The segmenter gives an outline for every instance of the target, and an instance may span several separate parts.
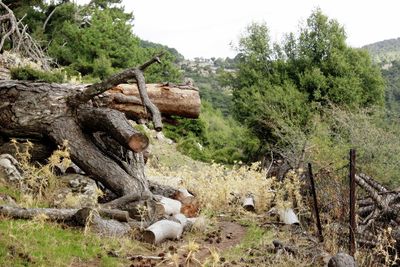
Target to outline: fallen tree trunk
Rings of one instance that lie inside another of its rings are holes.
[[[146,84],[149,98],[163,115],[175,115],[190,118],[199,118],[201,103],[198,88],[189,85],[172,84],[168,83],[166,84]],[[97,106],[107,107],[118,110],[125,113],[128,118],[144,118],[148,119],[148,114],[145,107],[142,103],[137,85],[133,84],[120,84],[96,98],[94,102]]]
[[[110,210],[104,209],[96,210],[88,208],[76,209],[65,209],[43,208],[24,208],[5,206],[0,206],[0,215],[16,219],[32,219],[39,216],[44,216],[43,218],[47,220],[62,222],[67,224],[88,227],[97,233],[113,236],[122,236],[128,233],[131,229],[132,223],[127,223],[133,221],[129,217],[127,211],[115,210]]]
[[[20,137],[27,138],[32,137],[60,146],[67,140],[71,159],[82,170],[118,196],[130,194],[141,194],[148,190],[149,185],[144,173],[144,162],[142,152],[147,146],[149,141],[146,136],[133,128],[123,113],[106,107],[94,107],[90,100],[110,89],[120,84],[132,79],[136,80],[144,104],[152,114],[152,118],[157,131],[162,129],[161,115],[153,104],[149,103],[143,75],[143,71],[150,65],[159,61],[159,57],[155,57],[139,67],[128,69],[112,76],[104,81],[90,85],[51,84],[22,81],[0,81],[0,134],[9,137]],[[99,132],[103,133],[99,138],[95,138],[95,134]]]
[[[16,219],[33,219],[33,218],[41,215],[45,215],[47,219],[55,221],[63,221],[67,222],[69,221],[76,220],[76,214],[81,209],[68,209],[46,208],[25,208],[6,206],[2,205],[4,206],[0,206],[0,215]],[[114,209],[107,209],[103,208],[96,211],[100,216],[107,218],[112,219],[123,222],[127,222],[130,220],[128,212],[120,210]],[[84,220],[78,220],[79,224],[83,225],[85,224],[81,224]],[[84,209],[92,210],[93,209],[85,208]]]
[[[160,111],[162,115],[167,116],[175,115],[190,118],[198,118],[200,111],[200,96],[197,88],[186,85],[162,84],[147,84],[150,99]],[[93,105],[101,110],[110,110],[102,108],[110,108],[124,112],[127,117],[134,120],[145,119],[149,119],[149,116],[139,97],[139,92],[137,86],[132,84],[121,84],[106,92],[100,95],[93,100]],[[19,141],[23,142],[27,140],[33,143],[33,147],[30,148],[31,160],[40,162],[48,158],[56,147],[54,144],[48,142],[47,138],[43,138],[43,135],[29,130],[24,132],[4,133],[11,138],[22,137]],[[96,113],[91,109],[82,110],[80,116],[85,117],[88,124],[102,120],[108,121],[107,116],[112,115],[105,112],[97,111]],[[24,146],[19,143],[15,144],[5,140],[0,143],[0,154],[10,154],[15,156],[16,146],[22,151]],[[85,89],[85,85],[62,85],[62,88],[66,89],[64,93],[60,93],[59,97],[68,91],[81,91]],[[41,84],[49,88],[47,90],[60,90],[61,86]],[[15,86],[20,87],[22,83],[29,86],[28,82],[15,82]],[[8,102],[0,103],[0,111],[5,106],[9,104]],[[33,87],[39,84],[31,83]],[[48,108],[45,112],[49,113],[51,112]],[[92,125],[92,130],[98,125]],[[22,113],[19,117],[26,117]],[[89,125],[85,125],[89,130]]]

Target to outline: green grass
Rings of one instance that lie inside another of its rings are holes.
[[[21,197],[21,192],[16,189],[14,189],[7,187],[1,186],[1,182],[0,184],[0,194],[8,195],[9,196],[13,198],[17,201],[19,201]]]
[[[53,223],[45,223],[32,221],[12,220],[0,220],[0,266],[69,266],[73,263],[77,266],[85,266],[90,264],[93,266],[125,266],[129,264],[123,257],[128,253],[142,253],[145,249],[140,247],[136,241],[123,239],[115,239],[103,237],[99,237],[92,234],[84,234],[82,230],[68,228],[64,229],[60,225]],[[111,257],[107,253],[112,250],[119,251],[121,256],[120,258]]]

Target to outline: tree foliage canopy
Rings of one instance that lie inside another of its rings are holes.
[[[228,81],[235,91],[233,95],[235,115],[240,121],[244,121],[254,129],[261,138],[268,140],[274,138],[273,133],[275,129],[279,128],[283,119],[286,123],[306,128],[308,119],[321,107],[333,104],[351,109],[361,107],[365,107],[383,104],[384,96],[384,85],[379,69],[373,65],[367,52],[349,47],[346,43],[346,35],[342,26],[335,20],[328,19],[318,8],[311,15],[300,29],[298,34],[291,33],[287,35],[283,42],[279,44],[273,44],[269,37],[268,27],[264,24],[251,24],[238,42],[238,71]]]
[[[89,79],[104,78],[119,70],[138,65],[163,49],[166,53],[161,65],[151,67],[146,78],[150,81],[163,80],[176,81],[180,79],[180,73],[174,64],[176,55],[166,48],[161,46],[145,47],[139,38],[132,33],[134,14],[125,12],[120,0],[93,0],[85,5],[79,5],[72,1],[54,1],[32,0],[30,1],[5,1],[11,7],[18,18],[24,17],[23,22],[27,24],[30,33],[42,46],[54,60],[57,65],[63,67],[71,75],[81,74]]]

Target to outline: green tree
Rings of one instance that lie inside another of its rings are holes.
[[[254,130],[262,140],[276,143],[281,139],[286,127],[296,127],[306,131],[309,126],[308,122],[312,115],[323,111],[319,108],[332,104],[349,108],[365,107],[383,104],[383,81],[379,69],[373,65],[368,54],[362,50],[352,48],[346,45],[346,36],[343,27],[335,20],[330,19],[317,8],[308,19],[305,26],[300,28],[299,34],[288,34],[285,40],[280,44],[272,44],[269,37],[268,28],[265,24],[251,24],[247,29],[245,34],[239,39],[238,48],[237,65],[238,71],[230,76],[228,83],[233,89],[234,112],[237,119],[244,122]]]
[[[167,53],[162,60],[162,64],[155,66],[151,66],[146,75],[149,81],[179,81],[181,75],[175,65],[176,57],[173,50],[163,46],[145,47],[137,36],[132,33],[134,14],[125,12],[120,0],[93,0],[85,5],[79,5],[72,1],[49,1],[32,0],[28,1],[11,1],[17,16],[22,17],[25,13],[24,23],[27,23],[29,32],[46,49],[57,65],[66,69],[68,73],[76,75],[79,73],[89,80],[102,79],[122,69],[135,66],[142,63],[163,50]]]
[[[288,37],[284,45],[285,57],[287,60],[287,69],[291,79],[301,91],[307,94],[311,102],[317,102],[323,105],[330,103],[352,107],[364,107],[383,104],[383,80],[377,67],[372,64],[370,57],[365,51],[352,48],[346,45],[346,35],[343,27],[335,20],[330,19],[317,8],[307,20],[307,24],[300,29],[299,39],[295,40],[293,34]]]

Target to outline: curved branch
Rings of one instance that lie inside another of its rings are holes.
[[[55,12],[56,10],[59,6],[56,6],[48,16],[45,21],[42,28],[43,30],[44,32],[49,21]]]
[[[9,20],[11,24],[11,28],[7,33],[3,35],[0,41],[0,51],[2,50],[5,40],[10,37],[10,35],[14,33],[17,27],[17,23],[14,15],[12,10],[7,7],[9,6],[5,5],[2,1],[0,1],[0,5],[9,13],[6,15],[2,16],[2,20],[6,18],[6,16]]]
[[[164,54],[164,52],[162,52],[152,58],[148,61],[141,65],[138,69],[142,70],[140,71],[145,71],[149,66],[155,63],[161,64],[160,56],[161,58]]]
[[[117,85],[122,83],[126,83],[128,80],[133,78],[137,79],[136,74],[139,70],[140,72],[144,70],[153,63],[160,62],[159,57],[163,54],[161,54],[154,57],[147,62],[142,65],[138,67],[128,69],[121,72],[113,75],[103,81],[90,85],[83,91],[73,96],[69,100],[70,104],[76,107],[91,100],[94,97],[108,90]]]
[[[157,132],[161,131],[163,127],[161,116],[161,114],[159,110],[151,101],[147,93],[147,90],[145,80],[143,73],[140,69],[136,69],[134,70],[140,95],[142,102],[145,107],[149,109],[152,115],[152,119],[154,124],[154,127]]]

